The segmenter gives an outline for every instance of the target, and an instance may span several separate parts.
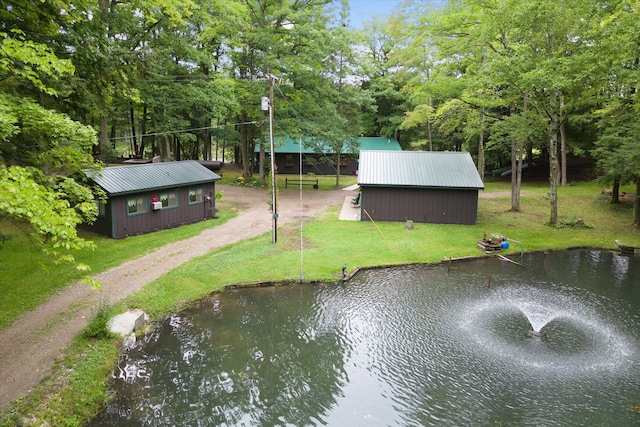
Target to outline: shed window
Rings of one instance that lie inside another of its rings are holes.
[[[291,154],[287,154],[286,157],[286,167],[293,167],[293,155]]]
[[[101,217],[106,217],[106,202],[103,201],[99,199],[96,199],[94,200],[98,211],[98,216]]]
[[[159,199],[162,204],[162,208],[170,208],[177,207],[177,197],[176,192],[169,192],[165,193],[161,193],[159,197]]]
[[[188,193],[188,198],[189,204],[196,204],[203,203],[204,200],[203,195],[203,188],[193,188],[195,189],[190,189]]]
[[[133,198],[127,198],[127,215],[134,215],[143,214],[147,212],[147,207],[146,198],[140,197]]]

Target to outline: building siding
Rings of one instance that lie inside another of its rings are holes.
[[[198,222],[211,217],[215,212],[215,183],[204,183],[166,190],[150,191],[111,197],[106,205],[106,216],[97,218],[93,225],[83,227],[85,229],[117,239],[175,227],[186,224]],[[177,197],[177,206],[161,209],[156,211],[152,210],[151,201],[153,197],[159,197],[159,194],[166,191],[175,192]],[[127,212],[128,199],[141,197],[147,204],[147,212],[131,216]],[[203,203],[189,204],[188,195],[190,188],[203,188]]]
[[[139,215],[127,215],[127,201],[132,195],[113,198],[114,216],[114,238],[119,238],[146,233],[163,229],[171,228],[200,221],[212,216],[215,209],[215,193],[214,184],[209,183],[200,185],[183,187],[176,189],[178,202],[177,206],[154,211],[151,208],[151,197],[157,197],[159,192],[147,192],[134,196],[140,196],[146,200],[148,205],[147,212]],[[202,203],[194,204],[188,204],[188,190],[193,187],[203,188],[204,196],[209,196],[209,200],[205,199]]]
[[[105,216],[98,216],[94,222],[90,225],[86,224],[81,224],[79,227],[86,230],[111,237],[112,237],[112,203],[108,199],[105,208]]]
[[[362,220],[369,220],[367,213],[374,221],[403,221],[410,220],[421,223],[456,224],[475,224],[477,219],[478,191],[474,189],[445,189],[362,186],[361,208],[363,211]]]
[[[336,175],[335,160],[335,155],[329,155],[330,163],[325,159],[320,160],[321,155],[313,154],[303,154],[302,174],[332,175]],[[275,159],[277,172],[281,174],[300,174],[300,156],[298,153],[290,154],[276,153]],[[342,163],[340,173],[342,175],[356,175],[358,167],[357,156],[352,154],[346,154],[342,156]]]
[[[102,214],[92,223],[79,226],[84,229],[114,238],[121,238],[192,223],[211,217],[215,214],[215,181],[222,178],[195,160],[142,164],[130,166],[110,167],[98,170],[88,169],[84,173],[107,193],[107,202],[103,209],[100,205]],[[198,195],[198,203],[190,204],[188,200],[190,189],[201,189]],[[152,201],[161,202],[163,209],[153,210]],[[129,201],[140,201],[131,205],[132,211],[129,211]],[[139,212],[133,213],[137,207]]]

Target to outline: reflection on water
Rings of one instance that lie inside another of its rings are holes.
[[[115,400],[90,425],[189,425],[196,426],[245,425],[529,425],[639,425],[640,417],[629,408],[640,404],[640,260],[597,251],[572,251],[564,253],[524,255],[524,268],[492,258],[455,264],[450,274],[444,266],[407,267],[363,272],[346,284],[299,285],[226,291],[213,296],[196,308],[173,315],[124,355],[114,373]],[[549,333],[546,340],[527,338],[526,331],[535,325]]]

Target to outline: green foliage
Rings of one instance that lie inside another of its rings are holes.
[[[275,133],[291,137],[315,137],[338,151],[360,134],[397,136],[405,148],[465,149],[480,157],[479,135],[483,136],[489,165],[509,164],[513,141],[530,153],[547,151],[563,123],[567,128],[569,153],[593,153],[606,180],[634,181],[638,175],[633,123],[637,106],[639,13],[635,0],[597,3],[577,0],[524,2],[514,0],[449,2],[437,11],[420,2],[405,2],[387,18],[369,21],[363,32],[349,29],[348,2],[261,0],[229,1],[224,0],[84,2],[25,0],[0,9],[4,29],[0,36],[0,161],[4,166],[34,166],[33,181],[61,195],[84,221],[91,221],[95,211],[82,182],[65,179],[92,165],[94,155],[114,158],[113,140],[135,155],[160,154],[164,158],[208,158],[214,138],[234,150],[234,161],[244,164],[243,177],[250,176],[254,144],[266,140],[265,114],[258,109],[260,97],[268,93],[267,73],[275,76]],[[96,129],[100,129],[100,144],[97,148]],[[338,157],[328,159],[339,168]]]
[[[415,107],[413,111],[406,112],[406,117],[399,129],[411,129],[416,127],[425,126],[429,120],[432,120],[433,115],[435,111],[433,107],[425,104],[420,104]]]
[[[93,162],[90,151],[97,142],[94,129],[72,120],[67,116],[54,111],[43,108],[36,103],[28,100],[22,100],[15,103],[16,115],[21,125],[20,134],[11,138],[11,147],[2,146],[4,161],[36,166],[50,173],[59,172],[76,172],[82,168],[91,166]]]
[[[71,61],[57,58],[50,47],[25,38],[25,33],[18,29],[12,29],[11,33],[0,32],[0,76],[3,81],[2,87],[4,91],[16,86],[22,80],[26,80],[40,91],[49,95],[56,95],[56,90],[45,83],[42,76],[53,78],[65,74],[73,73],[74,67]]]
[[[15,166],[6,168],[0,168],[0,193],[4,194],[0,201],[0,216],[29,224],[34,233],[33,237],[44,245],[45,250],[49,251],[55,256],[60,256],[70,250],[92,249],[93,245],[78,236],[76,226],[82,222],[82,216],[71,206],[64,193],[52,189],[36,182],[33,173],[22,167]],[[96,208],[91,209],[82,201],[80,210],[94,216],[97,214]],[[70,181],[65,181],[68,185]]]
[[[570,228],[574,229],[579,228],[594,228],[586,223],[585,224],[583,220],[579,218],[573,217],[574,218],[559,221],[559,225],[557,225],[561,228]]]
[[[74,67],[70,60],[57,58],[52,47],[27,38],[28,33],[18,28],[14,28],[8,33],[0,33],[0,132],[0,217],[10,221],[30,235],[32,240],[59,262],[71,262],[78,270],[87,271],[86,265],[76,264],[70,251],[93,248],[92,244],[78,237],[76,227],[82,220],[91,221],[97,214],[91,192],[68,176],[93,164],[91,150],[96,141],[95,132],[92,128],[70,119],[67,115],[45,107],[35,100],[58,94],[58,90],[53,85],[62,77],[73,73]],[[20,25],[31,26],[31,22],[23,21]],[[42,14],[50,12],[46,7]],[[24,9],[17,7],[16,12]]]
[[[84,338],[91,339],[109,339],[112,335],[109,329],[108,323],[114,311],[112,309],[108,304],[101,304],[92,318],[87,327],[83,330],[82,335]]]
[[[640,125],[637,121],[639,110],[636,103],[637,93],[624,98],[618,98],[608,101],[604,108],[595,113],[600,117],[599,125],[601,133],[596,146],[592,153],[602,171],[604,180],[611,183],[615,179],[619,179],[624,183],[634,182],[636,178],[640,176],[640,148],[638,144],[638,135],[640,135]]]

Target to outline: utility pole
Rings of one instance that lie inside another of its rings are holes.
[[[278,217],[277,202],[276,171],[275,164],[275,153],[273,129],[274,117],[273,105],[274,95],[274,82],[275,78],[273,75],[269,74],[270,87],[268,100],[263,97],[261,108],[264,112],[268,107],[269,113],[269,125],[270,147],[271,184],[272,190],[272,243],[277,243],[277,219]]]

